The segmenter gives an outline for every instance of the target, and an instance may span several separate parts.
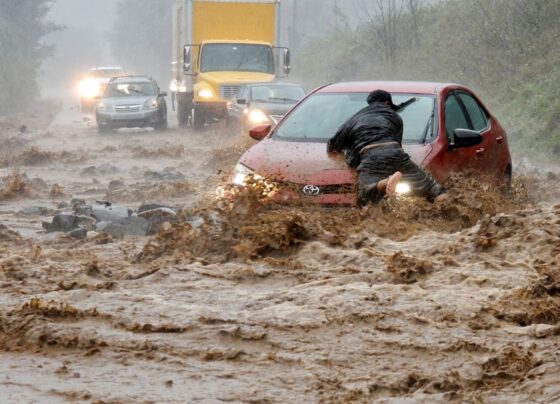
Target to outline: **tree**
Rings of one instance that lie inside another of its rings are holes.
[[[38,93],[37,76],[42,63],[53,51],[52,47],[44,44],[42,40],[48,34],[61,28],[46,19],[52,4],[51,0],[1,0],[0,5],[0,66],[0,115],[16,112],[23,111]]]
[[[365,41],[371,47],[375,54],[381,53],[387,66],[391,72],[395,71],[397,67],[399,44],[400,23],[404,8],[404,2],[400,0],[375,0],[370,2],[371,6],[364,0],[360,0],[360,2],[366,22],[365,28],[363,31]]]
[[[171,0],[121,0],[117,5],[116,18],[110,37],[113,53],[127,71],[134,74],[150,74],[157,78],[161,87],[165,87],[168,83],[171,70],[172,48],[171,38],[172,32],[172,22],[171,15],[172,5]]]

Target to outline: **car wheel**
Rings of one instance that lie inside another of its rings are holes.
[[[97,127],[98,133],[102,134],[106,134],[111,132],[112,130],[108,125],[98,124]]]
[[[168,129],[168,123],[167,119],[165,119],[160,122],[159,122],[155,125],[155,129],[159,131],[163,131]]]
[[[504,195],[509,196],[511,195],[513,191],[512,184],[512,171],[511,167],[508,167],[505,172],[504,174],[502,187],[502,191]]]

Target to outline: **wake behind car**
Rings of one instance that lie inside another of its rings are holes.
[[[81,79],[78,85],[78,89],[80,97],[80,102],[82,113],[89,113],[94,112],[95,106],[97,102],[97,98],[103,94],[109,81],[114,77],[125,76],[124,69],[120,67],[96,67],[90,69]]]
[[[115,78],[108,83],[107,87],[96,108],[96,120],[99,133],[104,133],[114,129],[128,127],[152,127],[160,130],[167,129],[167,106],[165,98],[168,94],[161,91],[155,80],[148,76],[131,76]]]
[[[342,159],[329,158],[326,149],[326,143],[346,120],[367,105],[367,96],[372,90],[381,89],[391,93],[395,104],[406,103],[407,107],[400,111],[404,124],[403,147],[410,154],[413,161],[430,172],[438,182],[444,183],[452,172],[472,170],[481,176],[494,178],[497,184],[507,189],[511,183],[512,164],[506,134],[498,121],[471,90],[464,86],[453,84],[418,82],[356,82],[333,84],[317,89],[289,113],[276,128],[272,129],[270,125],[262,125],[250,131],[250,135],[261,142],[253,146],[241,158],[231,179],[235,185],[244,186],[252,176],[274,185],[275,190],[271,195],[275,200],[286,201],[306,199],[316,203],[329,204],[355,204],[355,195],[353,188],[355,174]]]
[[[305,97],[305,90],[300,86],[296,84],[281,82],[273,83],[260,83],[250,84],[242,87],[238,95],[233,101],[228,104],[228,115],[230,120],[242,127],[245,131],[259,125],[267,124],[276,125],[293,106]]]

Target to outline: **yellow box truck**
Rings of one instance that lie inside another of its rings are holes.
[[[227,116],[227,102],[236,96],[242,85],[246,83],[267,82],[288,75],[290,70],[290,54],[288,49],[280,46],[281,30],[280,0],[174,0],[173,21],[173,78],[169,89],[175,98],[179,124],[183,126],[191,125],[194,129],[199,129],[213,122],[223,119]]]

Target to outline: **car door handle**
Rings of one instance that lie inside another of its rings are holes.
[[[476,150],[476,154],[479,155],[480,155],[484,154],[485,150],[484,148],[480,148]]]
[[[502,136],[498,137],[497,136],[496,140],[498,144],[502,144],[504,140],[504,137]]]

